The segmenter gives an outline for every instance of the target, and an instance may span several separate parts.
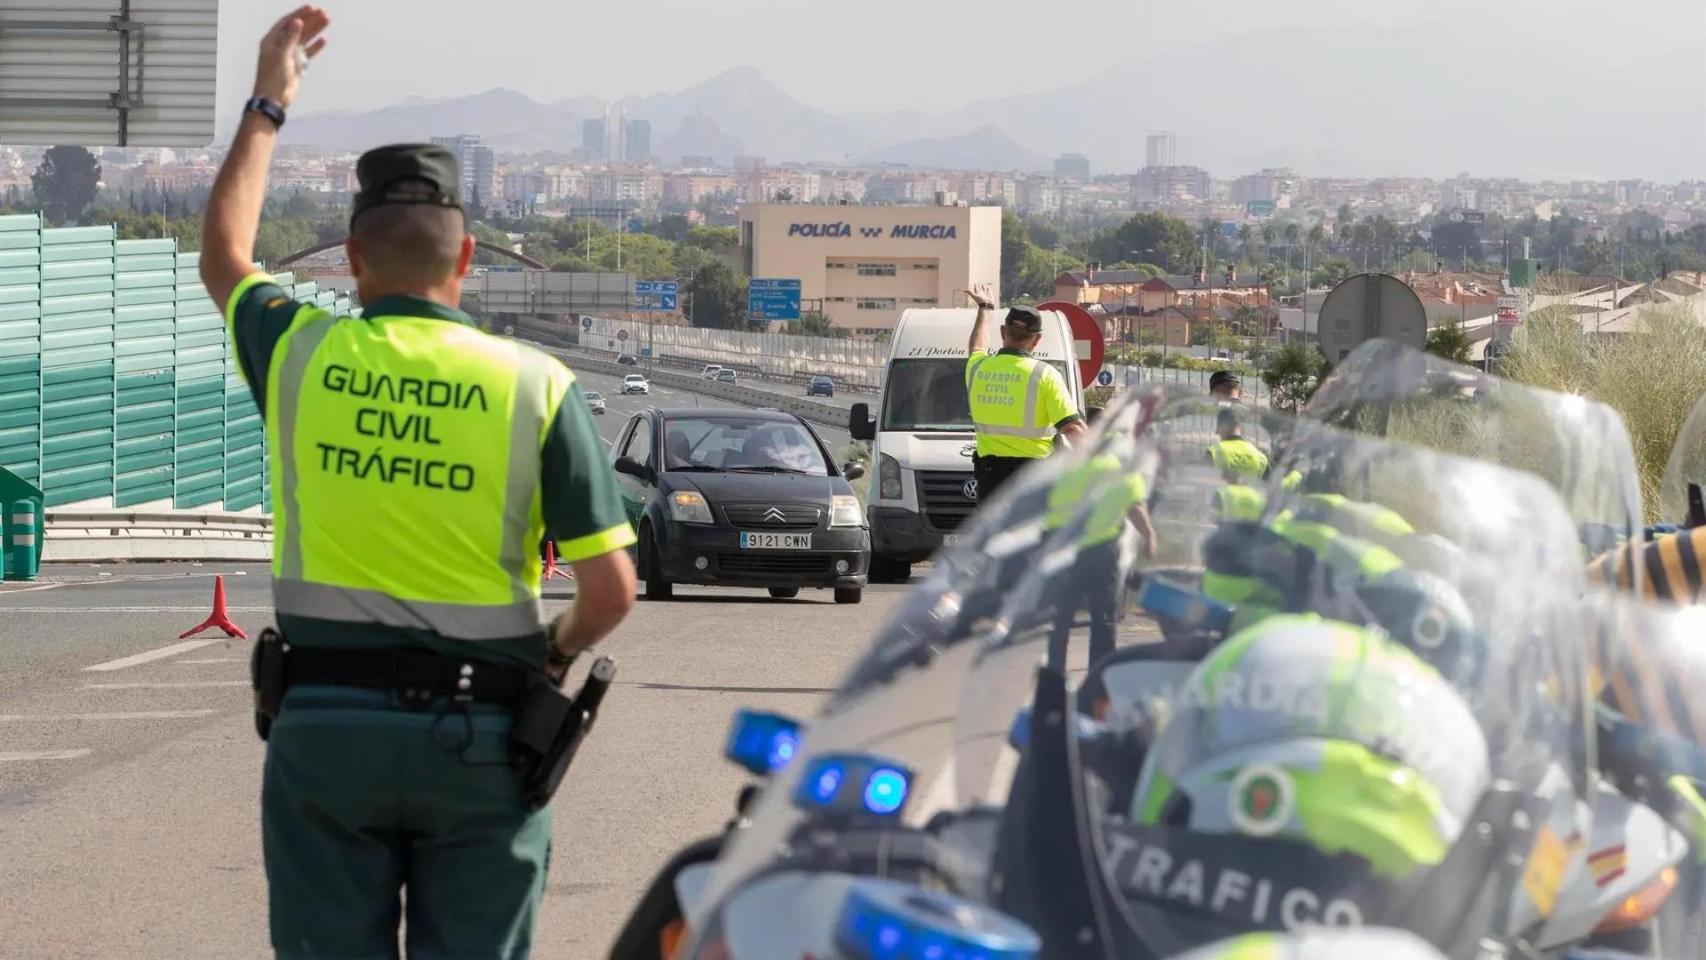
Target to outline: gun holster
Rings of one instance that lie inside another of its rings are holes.
[[[541,673],[531,684],[516,708],[509,739],[512,758],[521,776],[525,800],[532,809],[541,809],[550,802],[593,723],[603,696],[614,673],[614,663],[608,658],[599,658],[577,696],[571,697]]]
[[[268,739],[271,724],[280,713],[286,688],[285,658],[288,647],[280,633],[269,627],[262,631],[253,647],[251,657],[251,679],[257,733],[264,742]]]

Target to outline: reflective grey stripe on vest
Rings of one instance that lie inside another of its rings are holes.
[[[492,640],[527,636],[538,633],[544,620],[538,599],[504,605],[486,606],[406,600],[373,590],[332,586],[282,577],[275,580],[273,589],[275,608],[280,613],[344,622],[367,623],[428,631],[447,638],[470,640]]]
[[[271,413],[277,424],[278,448],[271,453],[279,465],[279,498],[285,520],[283,535],[277,546],[281,579],[299,579],[303,574],[302,519],[297,498],[298,476],[294,440],[301,389],[309,361],[336,321],[334,315],[322,313],[290,335],[276,381],[275,408]],[[303,311],[312,311],[316,308],[304,306],[293,322],[301,320]]]
[[[976,428],[979,433],[994,436],[1006,436],[1030,439],[1048,439],[1054,436],[1057,431],[1053,426],[1029,427],[1017,427],[979,424]]]
[[[542,473],[542,437],[549,417],[555,414],[549,399],[550,374],[547,357],[519,347],[514,406],[512,414],[509,458],[503,515],[503,536],[499,562],[511,581],[512,599],[518,603],[536,599],[536,587],[526,576],[539,545],[526,543],[534,494],[539,487]]]
[[[966,380],[968,392],[975,378],[977,371],[981,366],[991,355],[986,353],[975,355],[968,364],[966,372]]]
[[[1043,361],[1033,360],[1033,367],[1027,383],[1023,418],[1021,423],[1027,427],[1036,426],[1036,413],[1040,384],[1050,369]],[[1048,424],[1046,433],[1041,435],[1045,438],[1054,436],[1054,425]]]

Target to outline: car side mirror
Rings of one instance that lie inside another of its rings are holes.
[[[853,439],[866,441],[873,440],[875,436],[874,424],[871,419],[869,405],[863,402],[852,404],[849,415],[849,433]]]
[[[655,473],[651,468],[628,456],[622,456],[615,461],[614,469],[617,473],[629,475],[648,483],[653,482],[655,478]]]
[[[867,471],[863,463],[856,462],[850,462],[842,466],[843,477],[850,482],[858,480],[865,476]]]

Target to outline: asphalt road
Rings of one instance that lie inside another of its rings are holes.
[[[650,407],[690,407],[723,408],[740,406],[725,399],[707,397],[659,384],[652,384],[650,395],[620,395],[621,377],[577,370],[578,385],[584,390],[598,391],[605,397],[608,413],[595,417],[601,434],[607,443],[613,442],[623,425],[633,414]],[[824,440],[832,452],[841,457],[851,444],[851,437],[844,428],[834,428],[815,423],[810,425]],[[784,385],[749,381],[745,385],[763,389],[774,387],[780,390]],[[572,358],[567,361],[573,369]]]
[[[258,834],[258,791],[263,748],[253,731],[247,684],[247,644],[218,635],[182,645],[176,637],[207,614],[215,573],[224,575],[233,616],[251,635],[270,621],[270,593],[263,565],[126,565],[50,568],[37,584],[0,584],[0,892],[0,958],[187,960],[267,956],[265,889]],[[638,892],[658,865],[681,844],[721,828],[745,776],[719,757],[728,719],[743,704],[809,717],[906,588],[871,587],[862,606],[834,606],[827,592],[806,591],[799,601],[772,601],[759,591],[679,588],[676,603],[643,603],[604,648],[620,662],[618,681],[556,804],[555,853],[535,957],[586,960],[602,957]],[[572,596],[573,583],[549,582],[547,610],[561,609]],[[619,422],[613,405],[605,435]]]

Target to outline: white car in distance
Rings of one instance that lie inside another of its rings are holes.
[[[624,395],[636,394],[649,395],[649,383],[642,374],[629,374],[624,377],[621,392]]]

